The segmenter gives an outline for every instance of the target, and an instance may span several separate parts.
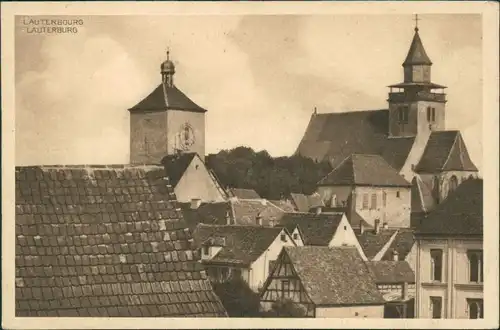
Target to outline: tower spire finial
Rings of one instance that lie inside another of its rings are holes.
[[[170,54],[170,47],[167,47],[166,54],[167,56],[167,60],[170,60],[169,56]]]
[[[419,30],[418,26],[418,22],[420,19],[418,18],[418,14],[415,14],[415,19],[414,17],[415,25],[415,31],[417,32]]]

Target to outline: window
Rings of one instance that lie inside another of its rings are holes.
[[[409,110],[407,106],[403,106],[398,109],[398,119],[400,123],[408,123],[408,114]]]
[[[430,297],[430,307],[433,320],[434,319],[438,319],[442,318],[442,297]]]
[[[483,299],[467,299],[468,309],[469,319],[479,319],[484,318],[483,301]]]
[[[368,198],[368,194],[364,193],[366,194],[363,194],[362,210],[363,209],[368,209],[368,205],[369,203]]]
[[[384,207],[386,207],[387,201],[387,193],[385,192],[383,192],[382,197],[382,202]]]
[[[281,241],[286,242],[287,241],[286,236],[286,234],[281,234]]]
[[[399,198],[400,198],[400,193],[398,190],[396,193],[396,197]]]
[[[483,281],[483,254],[482,250],[469,250],[467,253],[469,261],[469,281],[471,282],[482,283]]]
[[[439,249],[433,249],[430,251],[431,257],[431,280],[441,282],[442,280],[442,259],[443,251]]]
[[[371,197],[371,209],[376,209],[377,207],[377,196],[376,194],[372,194]]]
[[[282,280],[281,283],[281,297],[284,298],[288,298],[290,294],[290,281],[288,280]]]
[[[453,192],[458,186],[458,180],[456,176],[454,175],[450,178],[449,187],[449,193]]]
[[[435,122],[435,108],[431,107],[427,107],[427,121],[429,122],[433,122],[431,123]]]
[[[296,233],[293,234],[293,239],[296,240],[298,240],[298,234]]]
[[[208,245],[204,245],[206,246],[203,246],[203,255],[207,255],[208,256],[210,251],[210,247]]]

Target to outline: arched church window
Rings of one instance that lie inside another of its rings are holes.
[[[454,175],[450,178],[449,187],[449,193],[453,192],[458,186],[458,180],[456,176]]]

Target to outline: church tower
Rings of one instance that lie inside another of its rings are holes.
[[[170,55],[167,51],[167,59],[161,64],[160,69],[162,80],[158,87],[135,106],[129,109],[130,115],[130,163],[135,164],[159,164],[165,156],[186,153],[197,153],[203,161],[205,153],[205,116],[206,110],[196,104],[181,91],[177,87],[174,83],[174,78],[176,71],[175,65],[170,59]]]
[[[390,90],[388,99],[389,107],[389,137],[412,137],[423,134],[427,134],[433,131],[440,131],[445,129],[445,113],[446,95],[444,92],[445,86],[436,84],[431,81],[431,69],[432,63],[425,50],[419,34],[419,29],[417,24],[414,30],[414,36],[406,58],[402,65],[404,70],[404,82],[389,86]],[[415,19],[418,24],[418,16]],[[440,89],[440,93],[435,91]]]

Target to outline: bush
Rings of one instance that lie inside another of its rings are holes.
[[[302,305],[296,303],[289,299],[284,299],[275,302],[272,306],[272,310],[276,316],[273,317],[305,317],[307,313],[307,309]]]
[[[240,278],[233,278],[225,283],[216,283],[212,284],[214,290],[221,300],[227,312],[230,317],[259,317],[260,298],[258,294],[252,291],[244,280]]]

